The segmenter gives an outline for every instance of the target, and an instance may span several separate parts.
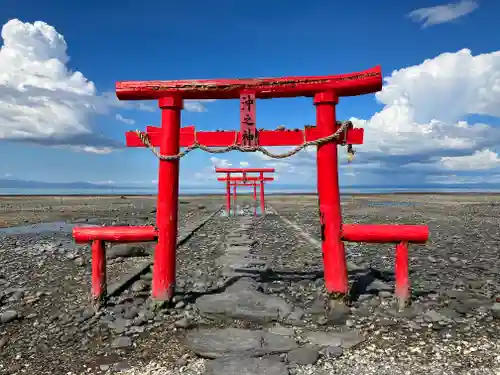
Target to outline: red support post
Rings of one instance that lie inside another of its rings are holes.
[[[398,302],[399,308],[402,309],[408,304],[410,297],[409,265],[408,248],[408,241],[402,241],[396,246],[395,263],[395,292]]]
[[[175,285],[178,212],[179,166],[179,159],[173,160],[160,160],[159,172],[157,212],[158,243],[154,255],[153,277],[152,284],[152,298],[158,302],[170,301],[173,297]],[[162,111],[162,138],[160,149],[161,155],[175,155],[179,153],[180,147],[181,110],[183,109],[183,98],[179,95],[173,95],[159,99],[159,106]]]
[[[265,203],[264,184],[264,176],[262,171],[260,174],[260,201],[261,211],[261,215],[265,215]]]
[[[255,182],[253,184],[253,198],[255,202],[257,199],[257,193],[256,195],[257,186]]]
[[[94,306],[98,309],[103,303],[106,297],[107,290],[106,279],[106,263],[105,246],[105,242],[101,240],[93,240],[91,245],[92,259],[92,298]]]
[[[320,220],[325,283],[326,289],[332,296],[334,300],[346,298],[348,290],[348,277],[344,245],[341,238],[341,227],[342,223],[338,174],[338,162],[337,145],[333,142],[317,146],[317,178]],[[336,106],[338,102],[338,95],[333,91],[329,91],[314,95],[314,103],[316,107],[316,126],[324,137],[337,131],[336,120]]]
[[[234,212],[235,217],[237,214],[237,186],[235,185],[233,185],[233,196]]]
[[[226,210],[228,218],[230,216],[231,206],[231,189],[230,180],[228,176],[226,187]]]

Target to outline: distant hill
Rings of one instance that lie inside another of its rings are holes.
[[[0,188],[6,188],[13,189],[17,188],[28,189],[131,189],[134,187],[119,186],[111,184],[101,184],[85,182],[71,182],[67,183],[61,182],[52,182],[30,181],[26,180],[4,179],[0,179]]]

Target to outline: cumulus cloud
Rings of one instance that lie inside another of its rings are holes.
[[[50,146],[65,145],[74,150],[97,153],[107,153],[115,148],[122,147],[120,142],[106,138],[98,133],[93,125],[93,116],[107,114],[114,109],[132,109],[150,111],[159,110],[153,106],[140,102],[119,102],[113,93],[98,93],[95,84],[80,71],[71,71],[68,67],[69,58],[65,39],[55,28],[44,22],[24,23],[16,19],[7,22],[2,28],[1,34],[3,42],[0,52],[0,139],[37,143]],[[205,110],[204,101],[187,101],[185,106],[188,111],[201,112]],[[116,113],[116,120],[132,126],[136,121]]]
[[[468,0],[464,0],[454,3],[450,3],[443,5],[436,6],[417,9],[409,13],[406,15],[414,21],[422,24],[422,28],[425,28],[434,25],[450,22],[466,15],[476,10],[479,6],[478,1]]]
[[[9,139],[40,140],[48,138],[68,137],[83,134],[89,134],[93,131],[88,125],[90,115],[95,111],[96,86],[80,72],[70,72],[66,66],[69,60],[65,39],[53,27],[43,22],[27,23],[14,19],[4,25],[1,33],[4,43],[0,50],[0,139]]]
[[[215,157],[210,157],[210,161],[212,165],[211,169],[220,168],[228,168],[232,166],[232,164],[226,159],[222,159]]]
[[[205,112],[208,110],[207,109],[205,105],[206,103],[210,103],[216,101],[213,99],[205,99],[203,100],[185,100],[184,103],[184,109],[190,112]]]
[[[500,127],[488,124],[486,120],[473,122],[467,120],[473,115],[500,118],[500,51],[485,54],[473,55],[470,50],[464,49],[454,53],[445,53],[416,65],[394,71],[386,78],[382,91],[376,94],[376,98],[384,107],[369,119],[350,118],[354,125],[365,128],[365,143],[357,147],[356,157],[352,164],[346,164],[346,150],[339,148],[341,175],[352,177],[352,183],[360,183],[370,180],[388,181],[383,176],[391,175],[391,181],[401,176],[401,181],[422,181],[422,175],[430,176],[457,171],[481,171],[492,170],[499,167]],[[315,147],[287,159],[275,161],[259,153],[255,156],[267,166],[275,166],[283,172],[282,176],[293,182],[299,180],[313,181],[316,175]],[[276,153],[289,148],[275,148]]]
[[[453,170],[483,170],[495,168],[500,166],[500,158],[498,154],[488,149],[486,149],[479,151],[475,151],[472,155],[456,157],[442,157],[439,162],[446,168]]]
[[[437,184],[447,184],[445,185],[454,184],[458,185],[473,184],[482,184],[487,189],[487,184],[500,184],[500,174],[477,175],[467,176],[469,175],[448,174],[446,175],[438,175],[428,176],[427,181]]]
[[[194,180],[190,179],[190,183],[195,185],[201,183],[205,184],[208,181],[215,182],[216,180],[215,168],[228,168],[234,165],[227,159],[221,159],[213,156],[209,158],[210,162],[210,166],[205,167],[198,171],[194,173]]]
[[[360,152],[367,152],[394,155],[415,155],[424,160],[426,155],[451,157],[469,155],[476,150],[493,147],[500,144],[500,128],[481,123],[471,124],[464,120],[471,115],[481,115],[500,117],[500,51],[474,56],[467,48],[454,53],[444,53],[433,59],[426,60],[421,64],[394,71],[390,77],[385,78],[385,84],[381,92],[376,94],[376,98],[385,107],[369,120],[351,119],[356,125],[364,127],[366,143],[360,148]]]
[[[115,116],[116,120],[117,120],[124,123],[129,125],[133,125],[135,124],[135,120],[127,118],[126,118],[120,114],[116,114]]]

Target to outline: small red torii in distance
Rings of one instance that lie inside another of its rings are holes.
[[[259,182],[260,192],[260,196],[261,214],[265,216],[265,204],[264,181],[273,181],[275,177],[267,177],[263,175],[266,173],[275,173],[275,168],[216,168],[215,173],[225,173],[227,177],[218,177],[217,181],[226,181],[226,209],[228,216],[230,215],[231,199],[230,184],[234,181],[246,182],[251,181]],[[258,173],[259,177],[251,176],[247,176],[247,174],[252,174],[254,173]],[[241,176],[231,176],[232,173],[241,174]],[[236,205],[236,192],[234,192],[234,202]],[[255,194],[255,187],[254,189],[254,196]]]

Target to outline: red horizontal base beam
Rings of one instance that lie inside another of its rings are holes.
[[[344,241],[355,242],[382,243],[398,243],[404,241],[414,243],[425,243],[429,237],[429,231],[428,226],[422,225],[376,225],[354,224],[344,224],[342,227],[342,238]]]
[[[111,242],[120,242],[124,243],[129,242],[144,242],[157,240],[158,235],[156,227],[151,226],[109,226],[105,227],[75,227],[73,230],[73,237],[76,243],[87,243],[96,240]]]
[[[188,147],[193,145],[195,140],[200,144],[209,147],[225,147],[235,144],[242,145],[242,134],[238,131],[196,131],[194,126],[181,128],[180,137],[180,147]],[[306,141],[313,141],[331,134],[322,134],[316,127],[307,127],[303,130],[299,129],[289,130],[262,130],[258,132],[258,144],[261,146],[296,146],[301,145]],[[341,134],[337,143],[344,143],[356,145],[363,144],[364,129],[360,128],[347,129],[347,135]],[[134,131],[125,132],[127,147],[145,147],[143,143]],[[160,146],[163,131],[150,129],[145,133],[147,133],[153,146],[158,147]]]
[[[381,91],[382,85],[382,74],[380,65],[364,71],[339,75],[319,76],[299,76],[276,78],[230,79],[203,79],[159,81],[122,81],[116,83],[116,94],[119,100],[150,100],[173,95],[177,95],[185,99],[236,99],[240,97],[240,93],[246,90],[254,92],[256,98],[300,97],[301,96],[310,97],[319,92],[334,91],[338,97],[360,95]]]

